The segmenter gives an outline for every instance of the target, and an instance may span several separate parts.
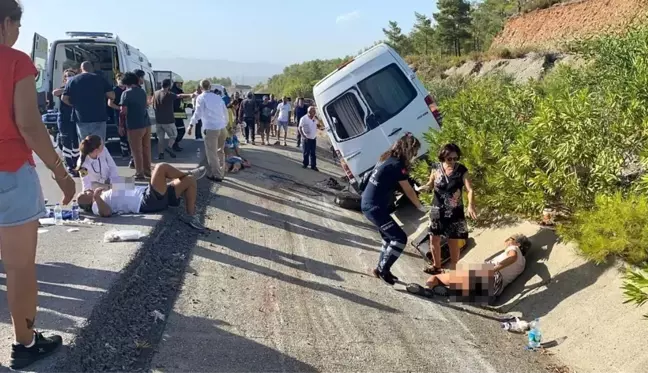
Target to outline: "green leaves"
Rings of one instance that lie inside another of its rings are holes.
[[[648,302],[648,267],[644,267],[643,269],[635,270],[627,269],[624,278],[624,282],[622,287],[626,301],[623,303],[634,303],[638,306],[641,306]],[[648,319],[648,313],[643,317]]]
[[[537,218],[544,207],[551,207],[567,212],[576,212],[580,218],[570,222],[578,229],[595,222],[585,219],[589,213],[607,223],[610,214],[617,214],[622,221],[634,218],[637,208],[614,210],[600,198],[621,194],[616,203],[645,203],[634,199],[638,193],[648,191],[648,177],[642,175],[648,164],[648,28],[636,28],[624,35],[591,40],[578,46],[591,60],[578,70],[560,66],[547,75],[543,81],[517,85],[505,77],[495,77],[473,81],[458,80],[428,81],[427,86],[438,99],[445,120],[442,132],[429,132],[425,137],[433,151],[448,142],[458,143],[464,154],[462,161],[471,170],[480,206],[499,212]],[[602,261],[608,254],[621,255],[630,260],[645,260],[643,252],[631,253],[625,249],[624,241],[616,241],[617,247],[591,241],[585,237],[595,237],[593,228],[588,234],[572,235],[587,252],[591,247],[592,257]],[[628,242],[639,242],[637,235],[643,236],[643,231],[626,232]],[[623,223],[614,228],[624,230]]]

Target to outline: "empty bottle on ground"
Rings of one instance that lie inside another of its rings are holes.
[[[72,209],[72,220],[75,221],[79,221],[80,219],[79,210],[79,206],[76,200],[73,200]]]
[[[56,203],[54,210],[54,220],[56,225],[63,225],[62,208],[60,204],[58,203]]]

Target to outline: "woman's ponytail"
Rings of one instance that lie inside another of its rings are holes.
[[[79,149],[80,155],[80,161],[76,171],[80,171],[83,166],[86,159],[89,154],[93,152],[97,149],[102,145],[102,141],[100,136],[95,135],[89,135],[81,141]]]

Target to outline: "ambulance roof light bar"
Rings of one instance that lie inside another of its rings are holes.
[[[65,34],[72,38],[80,37],[97,38],[112,38],[114,37],[113,33],[103,32],[90,32],[70,31]]]

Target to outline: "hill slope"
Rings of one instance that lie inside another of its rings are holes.
[[[502,32],[495,38],[491,47],[493,49],[516,49],[536,47],[554,47],[562,42],[609,32],[616,32],[625,30],[631,25],[642,21],[648,13],[648,0],[579,0],[571,2],[559,4],[546,9],[534,11],[511,18],[506,24]]]

